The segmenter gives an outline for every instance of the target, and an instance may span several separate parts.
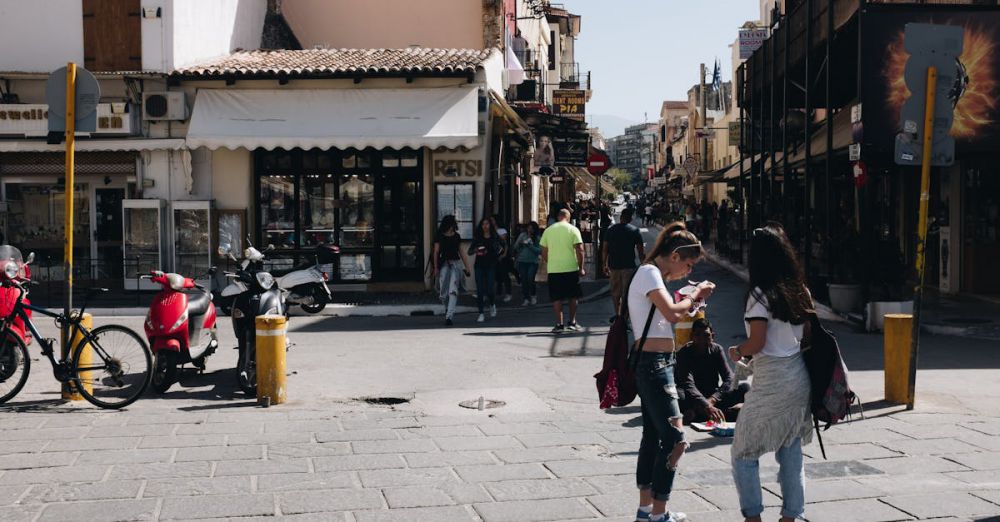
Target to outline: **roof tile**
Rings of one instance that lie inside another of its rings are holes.
[[[289,74],[314,75],[339,74],[446,73],[473,73],[480,68],[493,50],[424,48],[413,47],[401,49],[333,49],[240,51],[227,56],[176,70],[173,75],[186,76],[234,76],[268,74]]]

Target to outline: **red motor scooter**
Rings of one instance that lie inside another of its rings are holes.
[[[148,276],[144,276],[163,288],[154,298],[144,324],[145,332],[155,359],[152,386],[159,393],[165,393],[178,378],[179,367],[189,362],[201,371],[205,370],[205,360],[217,349],[216,312],[209,291],[191,279],[178,274],[154,271]],[[214,274],[214,268],[208,274]]]
[[[34,253],[30,253],[27,260],[23,260],[19,250],[8,245],[0,245],[0,267],[8,278],[24,283],[31,279],[31,273],[29,265],[34,259]],[[9,317],[20,294],[20,290],[13,286],[0,287],[0,317]],[[32,337],[26,328],[23,319],[16,317],[9,325],[10,331],[24,342],[25,346],[31,345]],[[29,320],[31,317],[31,309],[24,308]],[[30,304],[29,298],[24,297],[23,304]]]

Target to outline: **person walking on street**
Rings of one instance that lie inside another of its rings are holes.
[[[636,481],[639,491],[639,506],[635,520],[657,522],[680,522],[688,519],[683,513],[668,511],[666,505],[670,497],[679,461],[689,445],[685,440],[674,374],[675,346],[672,326],[702,304],[713,293],[715,286],[710,282],[701,282],[693,294],[675,303],[666,288],[665,280],[684,280],[704,254],[701,243],[681,222],[664,227],[642,266],[637,269],[630,285],[627,297],[628,312],[640,351],[635,376],[641,407],[643,431],[637,460]]]
[[[645,258],[644,245],[640,229],[632,224],[633,216],[631,212],[626,209],[621,214],[619,223],[609,228],[602,243],[602,259],[604,274],[610,278],[611,297],[615,315],[612,319],[619,313],[624,292],[637,266],[636,255],[641,259]]]
[[[467,253],[475,256],[474,268],[477,294],[477,302],[479,313],[477,321],[482,323],[485,319],[485,305],[488,300],[490,317],[496,317],[497,313],[496,306],[495,280],[498,263],[503,251],[503,246],[495,228],[489,218],[483,218],[479,223],[474,233],[474,238]]]
[[[440,299],[446,306],[446,326],[452,326],[458,297],[464,290],[465,277],[470,276],[469,262],[465,253],[460,248],[462,239],[457,231],[458,227],[456,219],[453,215],[447,215],[441,220],[433,247],[433,276],[436,282]]]
[[[578,300],[582,295],[580,278],[585,275],[583,242],[579,229],[569,223],[571,216],[570,210],[562,209],[557,215],[557,222],[546,228],[541,238],[542,260],[546,262],[548,277],[549,294],[552,301],[556,322],[553,333],[561,333],[566,330],[579,331],[579,326],[576,319]],[[563,301],[569,301],[569,321],[564,323]]]
[[[502,226],[498,215],[491,216],[491,224],[494,226],[503,248],[498,261],[495,278],[496,282],[496,295],[505,303],[510,302],[512,298],[512,281],[510,277],[514,270],[513,261],[511,257],[509,242],[510,239],[508,230]]]
[[[535,279],[539,266],[539,257],[542,251],[539,234],[540,229],[537,222],[533,221],[528,224],[527,231],[521,233],[516,240],[513,249],[516,256],[518,273],[520,278],[523,297],[522,307],[537,304],[537,287]]]
[[[747,395],[736,426],[731,453],[733,474],[742,514],[747,522],[760,522],[763,509],[759,464],[760,455],[775,451],[779,469],[778,478],[782,495],[781,522],[792,522],[803,515],[805,509],[804,476],[802,445],[811,442],[813,424],[810,408],[810,380],[800,349],[800,344],[813,304],[794,250],[781,225],[773,224],[753,230],[749,252],[749,291],[744,315],[748,340],[729,349],[730,358],[734,361],[753,356],[753,387]]]

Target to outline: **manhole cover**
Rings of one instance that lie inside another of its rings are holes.
[[[482,398],[460,402],[459,406],[464,408],[481,410],[500,408],[507,404],[503,401]]]
[[[979,325],[992,323],[993,321],[989,319],[971,317],[973,318],[945,318],[943,321],[950,324],[969,325]]]
[[[369,404],[378,405],[397,405],[402,404],[409,403],[411,399],[407,398],[399,397],[367,397],[360,400]]]

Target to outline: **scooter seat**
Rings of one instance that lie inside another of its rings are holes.
[[[206,314],[211,303],[211,297],[209,293],[201,291],[197,292],[187,293],[188,299],[188,310],[189,316],[201,316]]]
[[[272,276],[277,279],[297,271],[305,270],[313,267],[314,265],[310,263],[304,263],[289,268],[268,270]]]

